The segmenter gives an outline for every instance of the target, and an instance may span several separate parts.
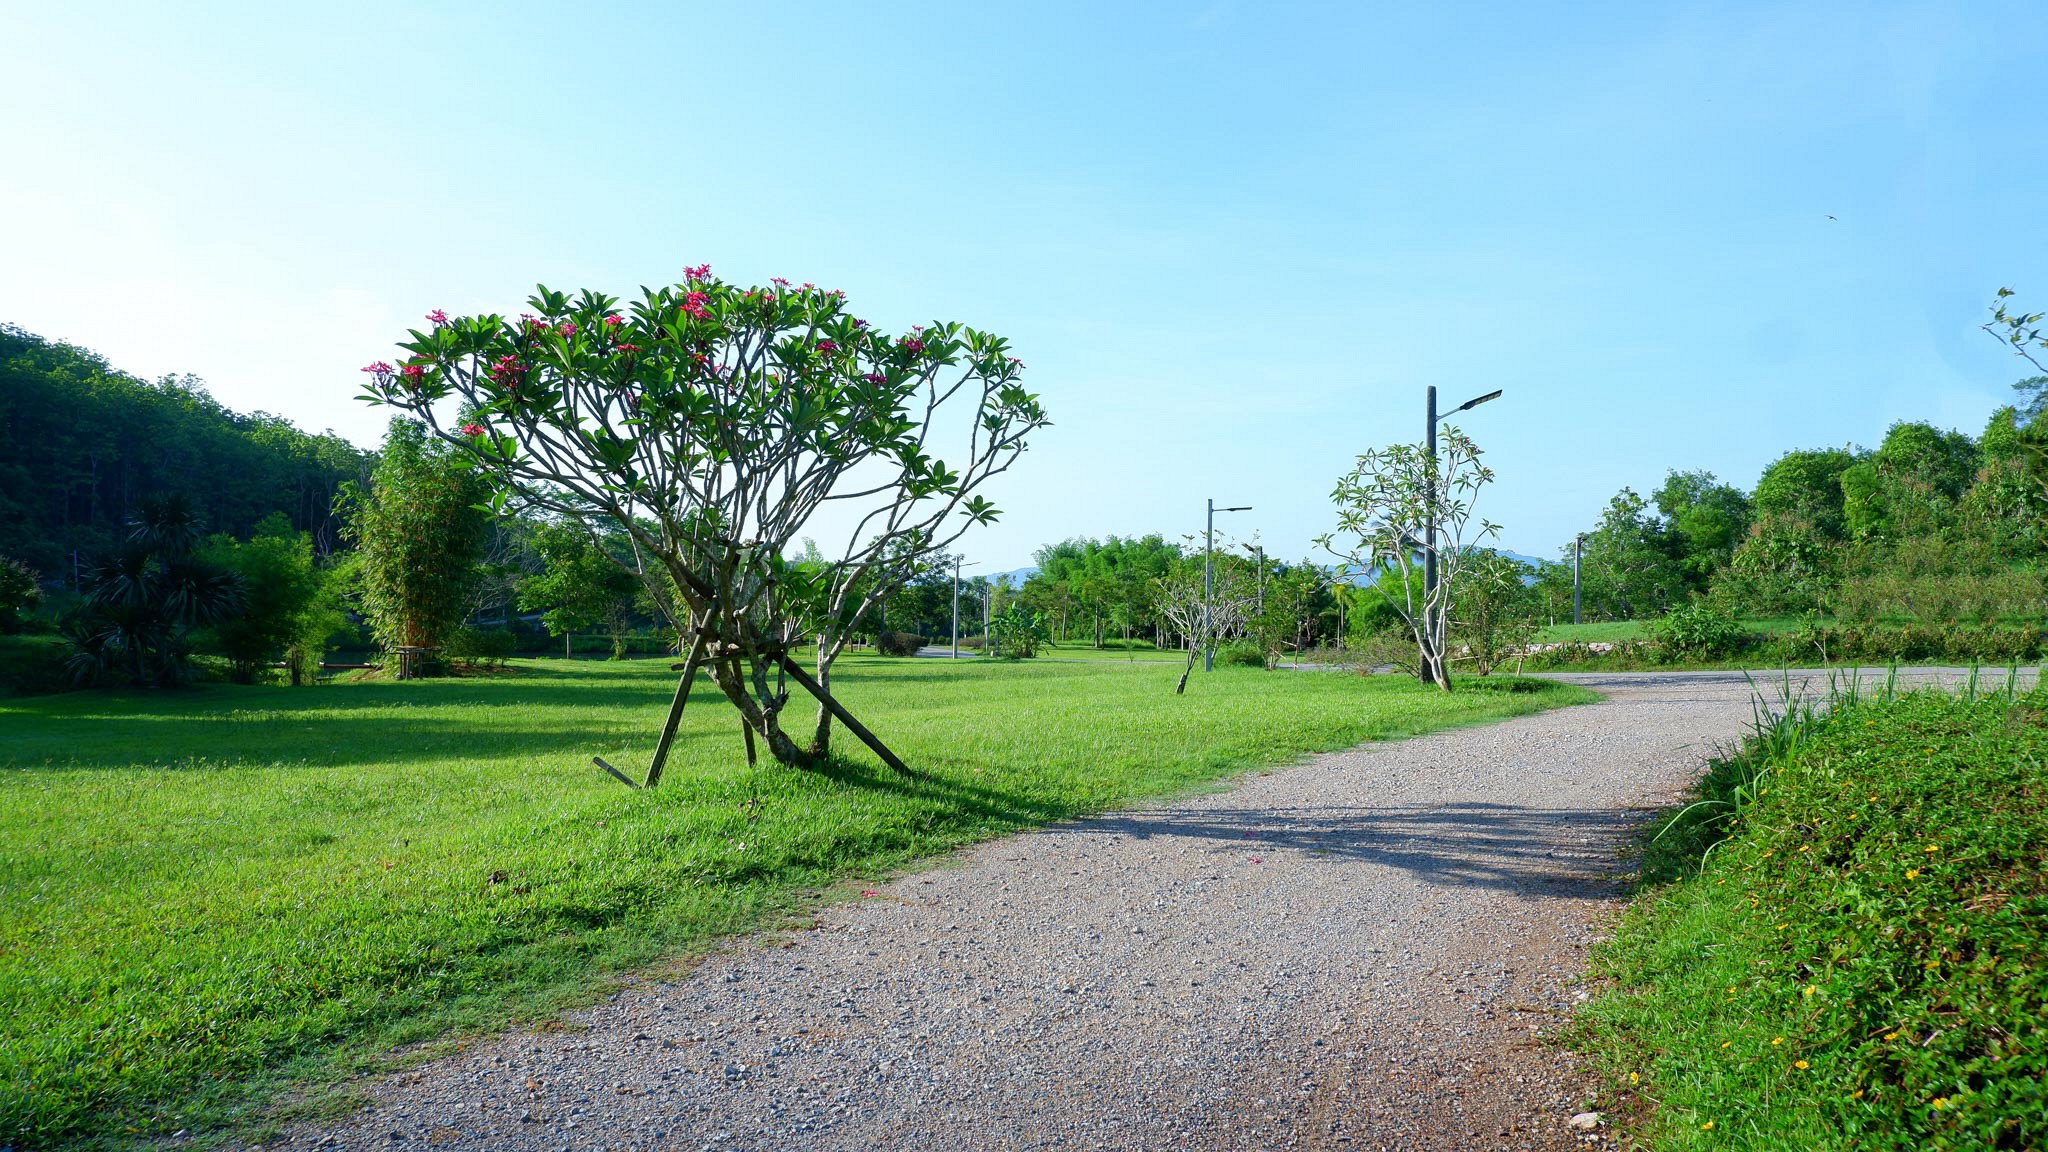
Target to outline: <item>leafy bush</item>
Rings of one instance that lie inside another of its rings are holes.
[[[1734,655],[1748,645],[1748,634],[1734,618],[1705,601],[1696,601],[1682,606],[1651,622],[1648,630],[1661,657],[1668,660],[1719,659]]]
[[[1235,643],[1221,647],[1218,651],[1216,657],[1217,662],[1227,666],[1265,668],[1267,664],[1264,652],[1256,645],[1248,643]]]
[[[455,633],[443,650],[443,654],[451,661],[467,665],[474,668],[503,667],[516,650],[517,638],[509,629],[465,627]]]
[[[1695,803],[1669,819],[1646,860],[1646,876],[1682,879],[1637,901],[1598,960],[1617,988],[1583,1014],[1581,1040],[1600,1049],[1620,1091],[1654,1105],[1649,1145],[1690,1148],[1708,1131],[1717,1146],[1783,1149],[2039,1148],[2048,1137],[2048,934],[2048,792],[2038,765],[2048,760],[2048,696],[1972,698],[1930,692],[1798,709],[1769,719],[1739,754],[1711,765]]]
[[[876,650],[882,655],[896,657],[905,657],[914,656],[918,650],[927,643],[927,638],[913,633],[893,631],[877,633],[875,640]]]
[[[999,658],[1013,660],[1035,658],[1038,646],[1049,642],[1050,634],[1046,626],[1031,609],[1020,603],[1012,603],[1001,612],[994,615],[989,622],[988,633]]]
[[[25,615],[40,602],[41,594],[36,572],[12,558],[0,557],[0,634],[14,634],[22,629]]]

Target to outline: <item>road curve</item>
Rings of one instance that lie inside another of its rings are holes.
[[[817,916],[815,928],[748,939],[669,981],[641,981],[555,1030],[514,1032],[363,1088],[373,1103],[343,1120],[288,1130],[264,1147],[524,1149],[968,1149],[1559,1148],[1579,1146],[1563,1121],[1579,1106],[1583,1084],[1558,1052],[1530,1040],[1575,1003],[1584,949],[1625,891],[1616,852],[1647,811],[1675,799],[1709,753],[1738,739],[1751,717],[1751,685],[1739,673],[1573,674],[1607,698],[1596,704],[1316,757],[1217,791],[990,842]]]

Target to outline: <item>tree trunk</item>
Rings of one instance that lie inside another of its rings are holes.
[[[821,699],[818,705],[810,748],[811,754],[821,760],[829,756],[833,714]],[[815,662],[815,679],[820,687],[829,691],[831,662],[824,642],[821,637]]]

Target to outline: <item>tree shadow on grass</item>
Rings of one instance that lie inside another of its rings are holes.
[[[1178,837],[1208,842],[1220,853],[1298,851],[1343,862],[1396,868],[1435,886],[1488,888],[1536,898],[1564,895],[1618,899],[1622,893],[1613,870],[1614,851],[1645,818],[1644,811],[1624,808],[1558,809],[1475,802],[1416,808],[1381,808],[1335,805],[1240,811],[1178,811],[1171,809],[1118,813],[1051,829],[1051,835]]]

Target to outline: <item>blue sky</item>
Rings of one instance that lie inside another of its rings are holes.
[[[986,571],[1015,567],[1061,536],[1198,531],[1203,497],[1256,506],[1234,526],[1293,556],[1330,525],[1330,484],[1361,449],[1419,435],[1421,388],[1436,383],[1449,403],[1498,387],[1507,394],[1466,421],[1501,477],[1482,506],[1512,549],[1549,556],[1621,486],[1654,487],[1667,467],[1706,468],[1746,487],[1785,448],[1875,441],[1899,418],[1978,430],[2023,367],[1975,329],[2000,284],[2048,303],[2038,109],[2048,105],[2048,38],[2026,5],[1165,4],[465,6],[10,5],[0,46],[0,319],[100,350],[129,371],[202,375],[220,399],[374,443],[385,417],[355,401],[358,373],[426,310],[513,309],[534,282],[626,292],[707,260],[727,279],[790,278],[845,289],[859,311],[887,327],[952,318],[1010,336],[1057,423],[994,494],[1007,515],[964,548]]]

